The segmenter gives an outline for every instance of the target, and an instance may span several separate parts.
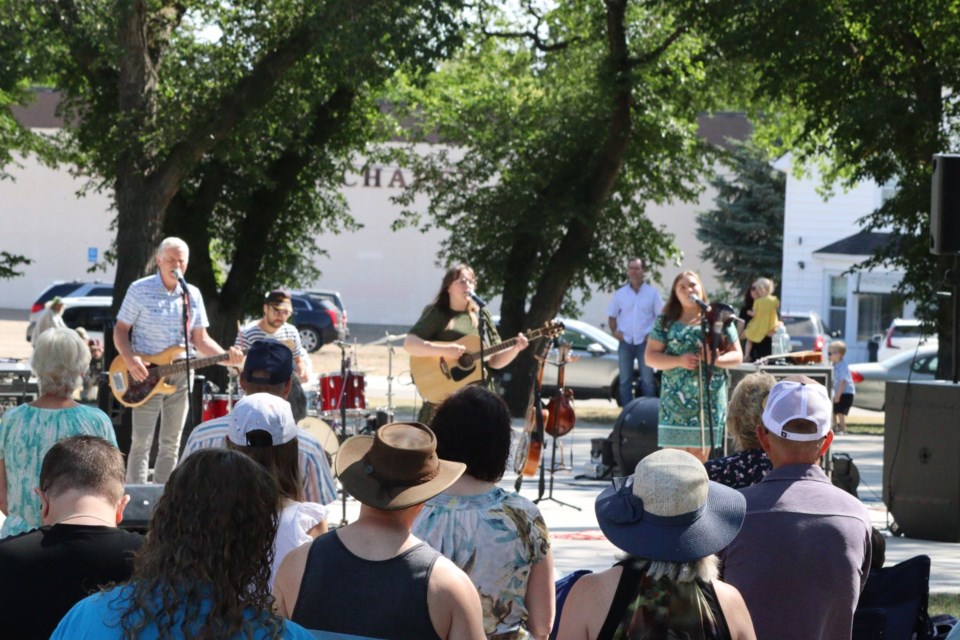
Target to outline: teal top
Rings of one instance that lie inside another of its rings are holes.
[[[716,367],[712,368],[709,388],[711,403],[710,407],[705,406],[707,393],[706,380],[708,366],[704,361],[698,369],[690,370],[680,367],[662,371],[658,429],[658,445],[662,447],[691,448],[710,447],[709,419],[707,411],[712,415],[712,420],[715,446],[722,446],[727,402],[726,370]],[[664,344],[666,355],[679,355],[699,352],[702,332],[700,325],[687,325],[676,320],[666,330],[662,327],[662,316],[655,322],[650,337]],[[731,343],[737,341],[737,333],[732,323],[724,330]],[[703,405],[703,429],[701,429],[701,401]]]
[[[99,409],[83,405],[62,409],[43,409],[24,404],[4,412],[0,418],[0,460],[4,461],[5,471],[8,515],[0,531],[0,537],[15,535],[41,526],[41,507],[39,498],[33,491],[38,486],[42,461],[47,451],[58,441],[75,435],[91,435],[100,437],[116,445],[116,437],[113,426],[108,416]]]

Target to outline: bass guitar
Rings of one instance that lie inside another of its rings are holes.
[[[480,336],[469,335],[452,342],[463,345],[467,350],[457,359],[451,360],[445,357],[421,356],[411,356],[410,361],[411,374],[416,387],[426,401],[436,404],[441,402],[460,388],[481,380],[482,374],[480,359]],[[559,322],[549,322],[524,334],[529,341],[542,337],[555,337],[564,331],[564,325]],[[484,348],[483,357],[487,358],[513,347],[517,341],[516,337]]]
[[[182,347],[173,346],[157,354],[140,356],[147,366],[148,376],[142,381],[138,382],[129,376],[127,366],[122,356],[115,357],[109,368],[109,384],[112,392],[118,402],[127,407],[138,407],[144,404],[157,394],[169,395],[175,391],[176,387],[166,382],[166,377],[173,374],[186,372],[187,364],[185,359],[175,359],[186,350]],[[191,358],[190,363],[191,370],[203,368],[229,359],[229,353],[200,358]]]

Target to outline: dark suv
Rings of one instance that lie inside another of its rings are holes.
[[[298,329],[304,349],[311,353],[318,350],[325,344],[346,338],[346,328],[344,314],[330,298],[322,294],[306,291],[292,291],[291,295],[293,314],[289,321]]]
[[[785,312],[780,315],[790,339],[791,351],[811,351],[822,352],[833,338],[838,336],[840,332],[832,331],[824,323],[821,317],[816,312],[805,312],[801,313]]]

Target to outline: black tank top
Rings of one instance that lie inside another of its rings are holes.
[[[670,594],[671,586],[665,579],[653,581],[646,577],[644,570],[636,568],[634,559],[628,559],[617,563],[623,570],[614,598],[598,636],[598,640],[610,640],[616,637],[627,638],[630,627],[643,628],[644,612],[639,610],[645,608],[651,611],[669,606],[666,627],[655,631],[647,628],[645,638],[658,639],[684,638],[706,640],[730,640],[731,636],[725,617],[717,599],[713,584],[697,580],[697,584],[714,619],[713,625],[703,618],[695,619],[698,609],[693,602],[687,602],[676,593]],[[678,634],[673,628],[683,628]],[[616,636],[618,630],[622,635]]]
[[[393,558],[383,561],[366,560],[350,553],[334,531],[315,539],[310,549],[296,604],[291,619],[309,630],[335,632],[387,640],[410,640],[439,639],[431,621],[427,601],[427,589],[433,566],[440,554],[423,542]]]

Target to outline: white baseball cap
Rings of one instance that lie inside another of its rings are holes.
[[[793,441],[814,441],[823,438],[831,429],[831,420],[832,404],[824,386],[816,383],[806,383],[788,380],[782,380],[774,385],[770,390],[762,416],[763,425],[776,436]],[[795,418],[810,421],[816,425],[816,433],[798,433],[784,430],[784,426]]]
[[[267,393],[255,393],[244,397],[237,403],[230,415],[230,423],[227,436],[232,443],[239,446],[249,446],[248,435],[251,431],[262,430],[271,435],[273,447],[292,441],[297,435],[297,428],[290,405],[284,398]]]

